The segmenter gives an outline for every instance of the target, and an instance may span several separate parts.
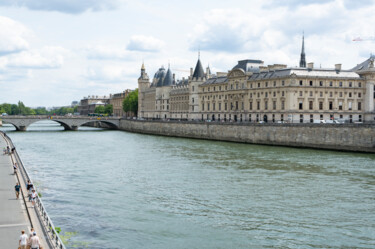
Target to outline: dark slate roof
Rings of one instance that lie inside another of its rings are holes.
[[[263,64],[263,61],[259,60],[245,59],[247,60],[242,60],[237,62],[239,63],[235,66],[234,66],[232,70],[235,69],[241,69],[245,71],[246,72],[259,72],[259,67],[254,67],[251,65],[248,64],[259,64],[259,66]]]
[[[166,75],[166,71],[165,71],[164,67],[160,67],[162,68],[158,68],[160,69],[155,73],[153,83],[156,84],[157,87],[159,87],[163,86],[163,80]]]
[[[176,86],[188,85],[188,79],[183,79],[185,80],[179,80],[176,82]]]
[[[353,68],[351,70],[355,72],[358,71],[366,70],[369,69],[370,64],[371,60],[375,60],[375,55],[371,55],[370,58],[369,58],[363,62],[359,64]]]
[[[227,82],[227,77],[225,76],[219,76],[221,77],[217,77],[211,78],[205,81],[202,85],[214,84],[218,84]]]
[[[167,72],[163,81],[162,86],[169,86],[173,85],[173,78],[172,73],[169,67],[167,71]]]
[[[198,59],[193,75],[193,78],[203,78],[205,76],[204,72],[200,59]]]

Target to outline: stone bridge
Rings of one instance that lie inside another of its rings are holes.
[[[14,116],[10,115],[1,117],[3,123],[11,124],[19,131],[25,131],[30,124],[40,121],[45,120],[49,120],[54,121],[62,125],[65,130],[77,130],[81,126],[87,124],[104,124],[111,129],[119,129],[119,123],[120,117],[101,117],[79,116]]]

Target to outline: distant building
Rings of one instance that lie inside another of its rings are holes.
[[[375,56],[370,56],[370,58],[350,70],[343,70],[340,64],[336,64],[334,68],[315,68],[313,63],[306,63],[305,47],[303,36],[301,56],[298,67],[293,68],[280,64],[264,66],[262,60],[243,60],[226,73],[211,74],[209,67],[204,71],[199,57],[194,72],[191,68],[189,79],[176,80],[169,67],[167,71],[162,67],[156,72],[152,81],[150,81],[143,64],[141,70],[141,75],[138,80],[139,98],[138,117],[149,119],[171,119],[202,120],[240,122],[273,122],[312,123],[316,121],[341,119],[350,122],[375,122],[375,71],[374,64]]]
[[[89,113],[93,113],[95,112],[95,108],[99,106],[104,106],[109,103],[110,98],[106,96],[87,96],[89,97],[84,97],[80,102],[78,106],[77,110],[80,115],[88,115]]]
[[[123,102],[124,100],[132,90],[126,89],[128,90],[123,91],[123,92],[110,95],[109,105],[110,104],[112,104],[113,108],[113,115],[116,116],[120,117],[125,116],[125,114],[123,110]]]

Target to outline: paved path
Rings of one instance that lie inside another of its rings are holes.
[[[42,228],[42,224],[38,218],[35,207],[34,209],[29,201],[24,202],[24,200],[22,193],[23,192],[27,201],[27,195],[26,184],[20,174],[20,168],[17,175],[13,175],[13,163],[15,160],[14,155],[3,155],[3,149],[8,145],[2,134],[0,134],[0,211],[0,249],[7,249],[18,248],[19,238],[23,229],[29,235],[31,227],[33,227],[37,233],[38,237],[40,238],[41,244],[45,249],[51,249],[46,241],[46,235]],[[16,199],[14,187],[19,178],[22,191],[19,198],[18,200]]]
[[[1,135],[0,138],[0,149],[1,147],[0,156],[0,247],[5,249],[9,248],[10,249],[18,247],[19,236],[21,235],[21,230],[25,230],[28,235],[31,227],[30,222],[27,216],[24,203],[21,197],[21,195],[19,200],[17,200],[15,195],[14,186],[16,185],[17,179],[13,172],[13,168],[11,158],[9,155],[3,155],[3,148],[7,146],[5,141]]]

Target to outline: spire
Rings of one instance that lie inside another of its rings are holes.
[[[162,86],[169,86],[173,85],[173,77],[172,73],[170,69],[170,65],[169,64],[167,72],[164,79],[163,80]]]
[[[193,78],[203,78],[205,76],[204,72],[200,59],[200,51],[198,55],[198,60],[193,74]]]
[[[303,31],[302,43],[302,47],[300,59],[300,67],[306,67],[305,51],[304,46],[304,33]]]

